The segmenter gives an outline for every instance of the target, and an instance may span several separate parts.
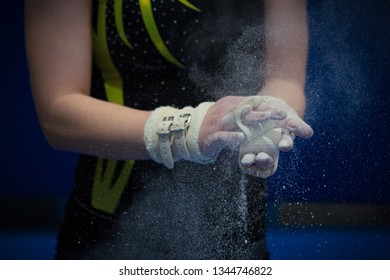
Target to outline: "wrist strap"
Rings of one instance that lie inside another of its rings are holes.
[[[172,158],[171,142],[172,144],[171,128],[174,120],[174,116],[170,116],[168,117],[164,117],[162,121],[160,123],[156,133],[158,136],[158,145],[160,152],[160,154],[163,164],[169,168],[172,169],[174,165],[173,156]]]
[[[187,130],[189,127],[191,120],[191,114],[189,113],[184,113],[186,114],[182,114],[173,122],[171,130],[173,132],[173,136],[175,147],[179,157],[186,160],[190,160],[191,157],[188,149],[187,146],[186,140]]]
[[[155,110],[146,122],[144,132],[144,141],[148,152],[152,159],[157,162],[162,163],[168,168],[172,169],[174,166],[174,162],[178,161],[182,159],[202,163],[207,163],[213,161],[214,159],[206,157],[200,153],[198,143],[199,133],[203,119],[208,109],[214,102],[205,102],[195,108],[191,107],[186,107],[180,110],[172,107],[160,107]]]

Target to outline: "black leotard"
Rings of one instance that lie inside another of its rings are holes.
[[[57,258],[90,259],[258,259],[267,257],[265,242],[265,202],[266,186],[263,180],[246,176],[240,172],[236,153],[225,150],[214,164],[202,165],[180,160],[172,171],[152,161],[116,161],[81,155],[76,172],[75,184],[58,237]],[[136,0],[106,1],[94,1],[93,21],[94,55],[93,78],[91,93],[93,97],[135,108],[149,110],[165,105],[180,107],[217,99],[226,95],[254,95],[261,85],[262,27],[262,7],[260,1],[224,0],[215,1],[197,0],[184,1],[174,0]]]

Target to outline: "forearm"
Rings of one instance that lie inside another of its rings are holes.
[[[51,104],[46,105],[51,109],[45,110],[45,113],[40,115],[41,123],[43,129],[46,137],[51,145],[56,148],[61,149],[118,160],[141,159],[148,159],[149,157],[144,145],[143,136],[143,131],[146,120],[149,116],[150,112],[137,110],[95,99],[95,98],[77,93],[69,93],[58,98]]]
[[[308,35],[306,5],[306,0],[300,0],[288,1],[282,0],[266,0],[265,5],[265,30],[266,34],[265,47],[265,84],[262,93],[275,96],[284,100],[302,117],[305,110],[305,99],[304,92],[306,71],[308,44]]]

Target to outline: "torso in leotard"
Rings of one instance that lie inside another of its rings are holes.
[[[265,182],[257,178],[248,177],[240,172],[237,162],[237,154],[225,150],[214,164],[204,165],[181,161],[171,170],[151,161],[116,161],[81,155],[76,172],[75,187],[68,204],[64,221],[59,232],[57,258],[96,259],[258,259],[267,257],[265,242]],[[91,93],[93,97],[130,107],[147,110],[166,105],[180,107],[217,99],[226,95],[254,95],[261,85],[262,27],[262,7],[260,1],[150,0],[136,0],[106,1],[94,1],[93,19],[94,60]]]

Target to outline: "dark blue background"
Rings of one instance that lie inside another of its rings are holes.
[[[3,176],[1,182],[0,195],[31,195],[62,196],[67,194],[71,188],[74,164],[76,156],[70,153],[54,150],[48,146],[40,128],[34,106],[29,84],[29,80],[24,47],[24,35],[23,0],[2,2],[2,15],[0,19],[0,35],[1,40],[0,49],[1,61],[0,76],[2,88],[1,101],[2,107],[0,111],[2,160]]]
[[[306,119],[313,127],[315,131],[314,137],[308,141],[299,141],[294,153],[284,155],[278,174],[272,179],[277,183],[270,193],[273,199],[315,201],[386,202],[390,202],[390,158],[389,137],[390,127],[389,123],[390,91],[389,79],[390,67],[390,19],[390,1],[343,1],[331,0],[309,1],[310,44],[307,87],[307,114]],[[285,185],[285,189],[279,187]]]
[[[307,120],[315,130],[315,136],[309,141],[297,140],[294,151],[282,155],[278,172],[270,179],[269,202],[345,202],[379,204],[390,203],[390,171],[389,125],[390,89],[389,83],[390,63],[389,53],[390,49],[390,4],[388,0],[363,1],[311,0],[309,4],[310,44],[307,87]],[[73,173],[77,156],[73,153],[54,150],[49,147],[42,134],[35,111],[29,85],[29,80],[24,49],[23,0],[2,2],[2,16],[0,20],[0,50],[1,60],[0,67],[1,91],[0,130],[2,174],[0,182],[0,197],[49,197],[62,198],[66,196],[72,188]],[[280,235],[276,229],[270,239],[280,258],[322,258],[332,255],[306,254],[302,244],[309,242],[314,235],[300,235],[288,233]],[[34,250],[15,250],[9,247],[8,257],[44,258],[48,255],[34,255]],[[46,238],[38,234],[36,246],[47,245],[52,249],[54,242],[53,233]],[[375,241],[383,243],[390,236],[380,231],[381,237]],[[24,239],[14,240],[17,244],[31,243],[24,233]],[[9,245],[7,237],[0,237],[0,243]],[[343,243],[342,232],[333,237]],[[289,245],[280,249],[279,244],[288,242],[291,238]],[[374,235],[378,236],[378,231],[371,229]],[[370,243],[366,241],[365,248],[370,247]],[[13,234],[12,241],[18,236]]]

